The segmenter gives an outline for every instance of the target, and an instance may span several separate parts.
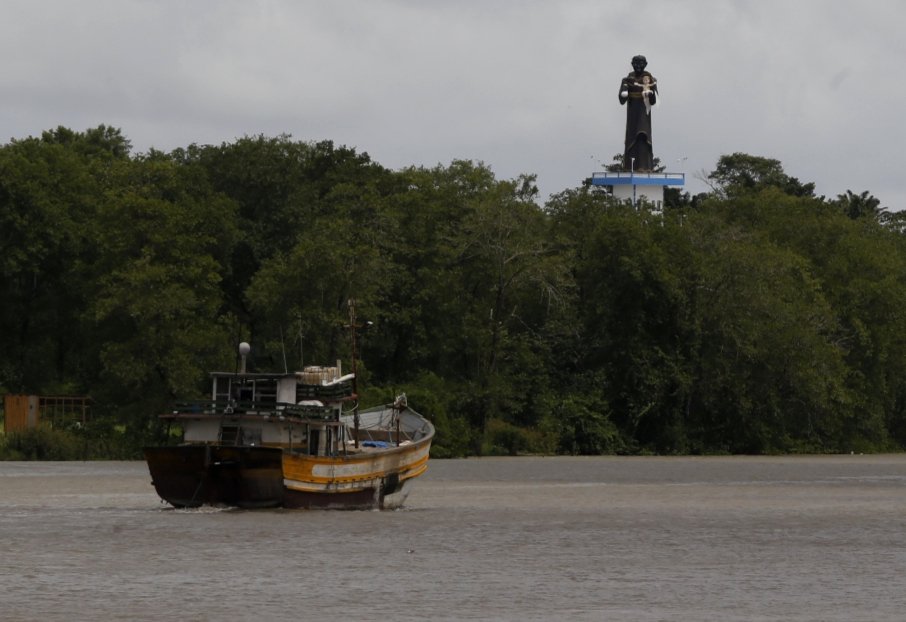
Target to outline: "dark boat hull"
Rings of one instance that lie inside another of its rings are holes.
[[[278,507],[282,505],[284,497],[282,463],[283,451],[278,448],[217,446],[210,445],[144,448],[144,452],[155,489],[160,497],[175,507],[197,507],[203,505],[224,505],[246,508]]]
[[[321,493],[299,492],[291,490],[286,490],[284,502],[285,507],[295,509],[328,509],[349,510],[380,509],[380,489],[366,488],[367,489],[346,493]]]
[[[388,478],[379,485],[349,492],[306,492],[289,489],[285,490],[284,507],[298,509],[372,510],[383,509],[396,509],[400,507],[408,495],[408,481],[401,482],[396,478]]]

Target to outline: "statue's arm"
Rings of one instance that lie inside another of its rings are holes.
[[[625,77],[621,82],[619,93],[619,101],[621,105],[625,104],[628,99],[629,91],[629,86]]]
[[[656,83],[651,86],[651,92],[648,98],[649,102],[649,105],[655,105],[657,101],[658,91],[657,85]]]

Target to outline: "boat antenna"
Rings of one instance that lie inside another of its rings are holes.
[[[299,369],[304,369],[304,362],[303,339],[303,333],[302,314],[300,310],[299,317],[299,323],[298,338],[299,342],[300,356]]]
[[[279,328],[280,333],[281,347],[284,365],[284,373],[288,375],[288,368],[286,355],[286,351],[284,337],[282,329],[282,324]]]
[[[368,320],[361,324],[357,324],[355,307],[356,303],[355,298],[350,298],[347,303],[349,308],[349,323],[346,327],[350,329],[351,339],[352,371],[353,375],[352,384],[353,392],[357,397],[357,329],[364,328],[370,328],[374,323]]]
[[[353,411],[354,433],[354,446],[357,450],[359,446],[359,441],[360,419],[358,405],[357,378],[357,365],[356,360],[357,356],[356,349],[356,331],[357,327],[356,323],[355,302],[353,298],[348,298],[349,318],[349,327],[351,336],[352,378],[352,392],[356,400],[355,407]]]
[[[356,323],[355,300],[351,298],[347,301],[349,312],[349,326],[351,337],[351,362],[353,378],[352,379],[352,384],[353,394],[357,396],[357,370],[356,333],[357,324]]]

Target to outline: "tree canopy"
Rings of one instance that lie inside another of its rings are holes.
[[[104,126],[82,132],[60,128],[0,146],[0,392],[91,394],[96,412],[126,434],[135,448],[158,432],[155,419],[171,400],[203,396],[209,370],[232,369],[238,341],[253,343],[252,367],[263,371],[350,359],[347,301],[355,299],[359,316],[373,323],[358,336],[361,399],[384,402],[400,391],[439,427],[434,455],[541,453],[745,453],[903,449],[906,441],[906,240],[900,218],[867,192],[848,191],[830,200],[814,195],[814,185],[789,176],[777,160],[739,153],[722,156],[708,177],[713,192],[697,198],[676,194],[663,212],[632,208],[588,187],[566,189],[540,205],[532,174],[501,181],[485,163],[458,159],[446,165],[389,170],[349,147],[254,135],[228,143],[135,154],[120,130]]]

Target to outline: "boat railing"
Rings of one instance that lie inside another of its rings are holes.
[[[178,418],[202,415],[224,417],[235,416],[290,417],[308,419],[328,420],[336,416],[336,410],[327,406],[304,404],[296,404],[276,402],[223,400],[201,400],[179,402],[175,404],[173,411],[164,417]]]
[[[429,421],[425,420],[417,429],[412,430],[412,434],[413,438],[422,438],[428,435],[433,428],[433,425]]]
[[[325,384],[312,384],[298,383],[296,387],[297,396],[301,398],[314,399],[340,400],[352,397],[354,392],[354,388],[351,380],[343,379]]]
[[[411,429],[406,426],[399,426],[399,418],[403,415],[398,411],[389,407],[376,412],[372,411],[367,413],[367,417],[363,417],[357,428],[357,439],[361,442],[390,443],[396,445],[417,440],[424,436],[430,426],[427,422],[418,429]],[[356,433],[353,429],[353,416],[347,416],[343,418],[347,425],[349,435],[355,439]]]

